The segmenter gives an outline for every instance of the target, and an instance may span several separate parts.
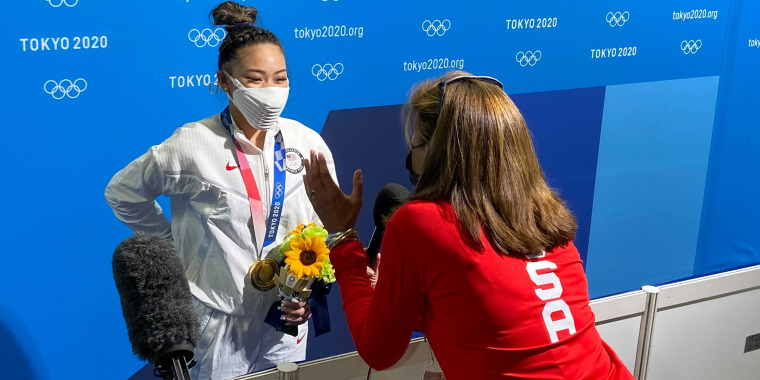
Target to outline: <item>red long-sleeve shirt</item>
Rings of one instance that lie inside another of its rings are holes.
[[[609,346],[603,342],[594,326],[594,316],[590,308],[586,280],[579,255],[573,244],[555,249],[540,258],[530,259],[516,255],[498,255],[484,238],[485,250],[477,251],[465,244],[459,233],[454,212],[449,204],[413,201],[399,209],[388,223],[382,245],[382,257],[376,289],[372,288],[366,274],[367,258],[360,243],[354,240],[334,247],[330,256],[335,269],[350,330],[360,356],[374,369],[384,369],[396,363],[405,354],[413,329],[425,333],[446,377],[450,379],[634,379]]]

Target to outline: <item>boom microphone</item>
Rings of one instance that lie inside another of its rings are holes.
[[[115,284],[119,294],[124,318],[134,354],[141,360],[147,360],[155,366],[154,374],[165,379],[183,380],[190,379],[188,368],[194,366],[193,351],[200,337],[200,327],[197,314],[193,308],[191,294],[181,263],[172,243],[158,235],[148,234],[136,234],[120,243],[115,250],[112,263]]]
[[[373,263],[380,249],[385,229],[385,225],[387,221],[393,213],[408,200],[409,194],[409,190],[400,184],[390,183],[381,188],[376,198],[373,210],[373,216],[375,227],[374,231],[367,249],[367,254],[369,257],[370,266]]]

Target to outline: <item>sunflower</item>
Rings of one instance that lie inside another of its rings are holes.
[[[329,258],[329,251],[323,239],[319,236],[303,238],[299,236],[290,241],[291,250],[285,252],[285,264],[290,265],[289,271],[294,274],[298,278],[310,278],[318,276],[326,258]]]
[[[298,237],[304,238],[309,237],[319,236],[326,240],[327,232],[324,228],[317,226],[314,222],[307,225],[301,224],[288,234],[278,248],[279,257],[277,261],[282,261],[285,257],[286,252],[291,250],[290,241]]]

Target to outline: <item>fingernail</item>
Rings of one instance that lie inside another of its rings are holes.
[[[281,320],[285,320],[285,316],[281,316],[280,319]]]
[[[282,307],[281,306],[276,308],[278,309],[276,310],[282,311]]]

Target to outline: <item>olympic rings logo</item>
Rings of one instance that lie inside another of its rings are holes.
[[[328,79],[332,81],[333,80],[337,79],[337,77],[343,73],[344,69],[344,65],[341,63],[331,64],[327,63],[323,65],[316,64],[312,67],[311,71],[312,75],[316,77],[320,81],[324,81]]]
[[[608,12],[606,16],[606,22],[612,27],[618,26],[622,26],[629,20],[630,16],[629,11],[623,12]]]
[[[451,28],[451,23],[449,19],[444,19],[443,21],[437,20],[429,21],[431,20],[425,20],[422,24],[422,30],[426,32],[428,36],[432,37],[436,35],[442,36]]]
[[[516,54],[516,61],[523,67],[530,66],[534,66],[541,59],[542,55],[540,49],[535,51],[527,51],[523,52],[521,51]]]
[[[63,6],[61,5],[65,5],[68,7],[73,7],[77,5],[79,0],[46,0],[52,7],[57,8]]]
[[[702,47],[702,43],[701,39],[697,39],[699,40],[691,40],[687,41],[685,40],[681,42],[680,47],[684,54],[694,54]]]
[[[80,78],[73,81],[66,79],[61,80],[60,83],[53,80],[48,80],[43,87],[45,92],[51,95],[55,100],[60,100],[66,97],[73,99],[77,98],[83,92],[87,89],[87,81],[81,78]]]
[[[277,182],[275,186],[275,198],[278,198],[282,196],[283,188],[282,184],[278,182]]]
[[[206,28],[201,30],[195,29],[191,29],[188,34],[188,39],[192,42],[199,48],[207,46],[214,47],[218,46],[226,36],[226,31],[222,28],[217,28],[213,30]]]

